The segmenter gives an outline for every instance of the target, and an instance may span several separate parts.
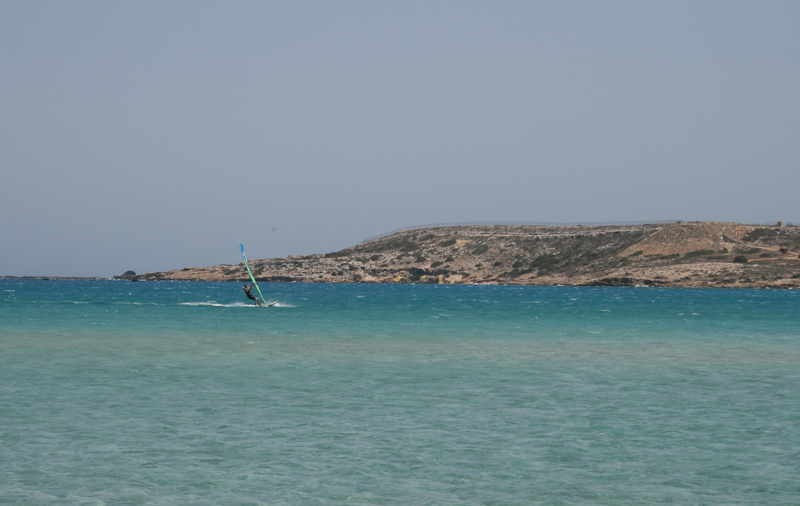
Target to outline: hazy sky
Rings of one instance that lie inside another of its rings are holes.
[[[565,2],[370,1],[286,2],[45,2],[8,0],[0,5],[0,275],[111,275],[240,262],[238,243],[243,241],[250,259],[331,252],[403,226],[456,221],[614,221],[668,219],[756,222],[800,220],[800,2]]]

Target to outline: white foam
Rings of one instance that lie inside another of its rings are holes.
[[[189,302],[179,303],[179,305],[194,306],[200,306],[223,307],[257,307],[252,304],[247,304],[240,302],[225,304],[221,303],[217,303],[213,301],[207,302]]]
[[[192,306],[226,307],[237,307],[235,308],[260,307],[253,304],[241,302],[229,303],[218,303],[214,301],[205,301],[203,302],[185,302],[179,303],[179,305]],[[277,302],[270,307],[294,307],[294,306],[284,303]]]

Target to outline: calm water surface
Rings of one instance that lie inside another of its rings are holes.
[[[282,504],[498,504],[587,505],[662,504],[800,504],[800,295],[799,291],[395,285],[261,284],[266,296],[280,301],[273,309],[248,307],[239,283],[0,280],[0,504],[192,504],[201,505]]]

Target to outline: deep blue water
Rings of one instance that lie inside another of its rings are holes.
[[[0,504],[550,504],[800,504],[800,291],[757,290],[389,285],[261,284],[266,296],[280,302],[275,308],[248,307],[239,283],[0,280]]]

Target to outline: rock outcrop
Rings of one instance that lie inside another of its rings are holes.
[[[132,280],[136,277],[136,273],[134,271],[130,270],[125,272],[121,275],[114,276],[112,279]]]

